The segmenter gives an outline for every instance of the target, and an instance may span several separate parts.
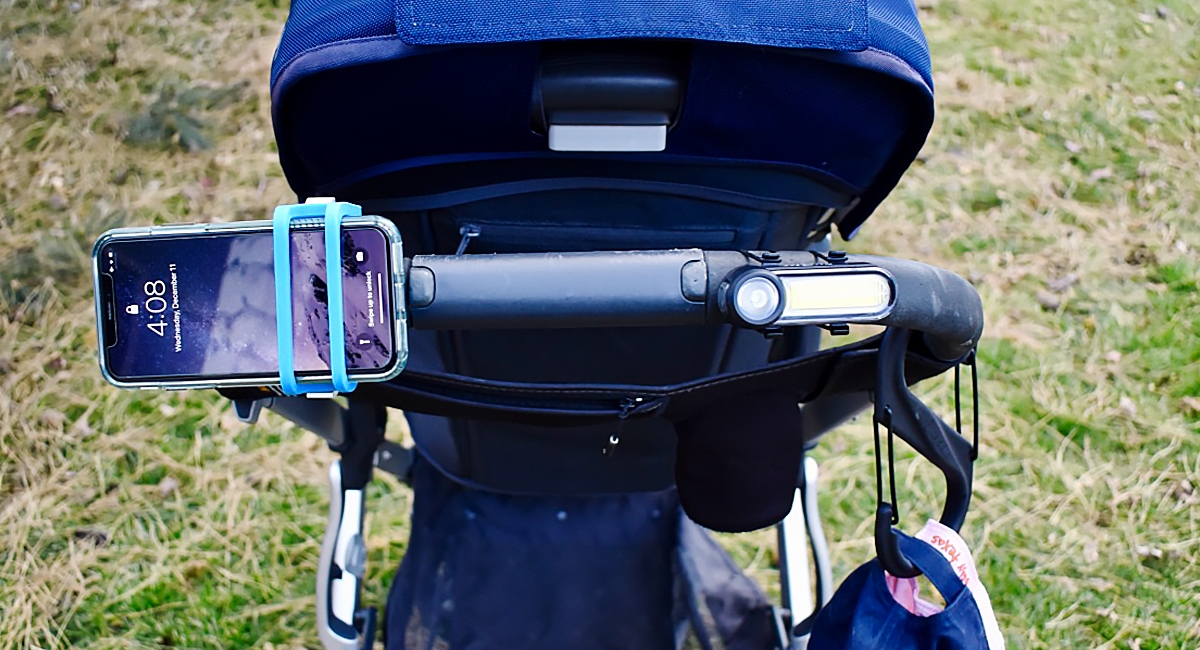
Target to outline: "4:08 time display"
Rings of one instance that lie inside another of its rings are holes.
[[[147,297],[144,304],[147,312],[151,314],[158,315],[160,319],[163,319],[162,313],[166,310],[167,304],[165,297],[166,285],[164,281],[160,280],[147,281],[144,285],[144,292]],[[151,331],[161,337],[165,335],[166,322],[163,320],[156,323],[148,323],[147,326]]]

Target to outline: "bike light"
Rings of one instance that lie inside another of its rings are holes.
[[[894,292],[892,279],[882,269],[866,269],[840,270],[820,269],[811,271],[781,272],[781,279],[785,289],[786,303],[777,325],[791,325],[809,323],[833,323],[874,322],[889,314],[894,302]]]
[[[753,327],[759,327],[774,324],[784,312],[784,286],[779,277],[764,269],[752,269],[739,274],[730,284],[727,294],[733,315],[745,325]]]
[[[832,323],[875,322],[889,314],[894,302],[894,285],[889,275],[881,269],[860,267],[848,269],[821,267],[806,269],[771,269],[757,268],[740,273],[729,284],[725,296],[729,311],[741,324],[752,327],[761,327]]]

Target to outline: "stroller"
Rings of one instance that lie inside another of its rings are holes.
[[[360,601],[365,487],[375,468],[395,473],[414,486],[413,534],[386,606],[387,648],[497,647],[798,648],[804,645],[802,621],[829,599],[833,584],[816,506],[816,464],[803,456],[822,435],[873,403],[876,420],[939,467],[948,482],[943,522],[959,529],[969,503],[974,442],[947,425],[909,392],[908,385],[970,362],[982,329],[982,307],[973,289],[957,275],[919,263],[829,250],[832,231],[850,239],[896,184],[924,142],[934,116],[928,50],[911,0],[816,0],[754,4],[727,0],[587,2],[296,0],[271,69],[272,113],[282,168],[299,198],[336,197],[393,220],[404,237],[410,355],[405,373],[388,383],[362,384],[344,405],[247,389],[226,390],[243,420],[268,407],[326,438],[342,459],[331,467],[331,511],[317,586],[318,631],[326,649],[371,648],[379,616]],[[746,531],[770,526],[778,528],[783,603],[772,605],[703,530]],[[876,536],[881,562],[895,575],[916,575],[891,537],[892,511],[883,498],[882,459]],[[821,333],[842,334],[855,322],[887,325],[884,335],[821,350]],[[383,439],[386,406],[405,410],[415,448]]]

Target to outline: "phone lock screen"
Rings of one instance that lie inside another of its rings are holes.
[[[144,239],[114,239],[97,251],[102,296],[108,315],[104,333],[106,365],[116,380],[235,378],[279,375],[272,237],[270,231],[148,237]],[[378,371],[391,365],[395,357],[387,237],[376,228],[344,228],[341,243],[347,362],[350,372]],[[328,374],[330,366],[327,273],[322,230],[291,232],[291,259],[294,361],[297,374]]]

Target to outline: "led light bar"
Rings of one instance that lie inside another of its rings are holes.
[[[880,268],[859,266],[846,268],[817,267],[802,269],[754,269],[741,273],[731,282],[726,294],[729,310],[742,324],[755,327],[792,326],[806,324],[861,323],[876,322],[890,314],[895,301],[895,284],[889,273]]]

